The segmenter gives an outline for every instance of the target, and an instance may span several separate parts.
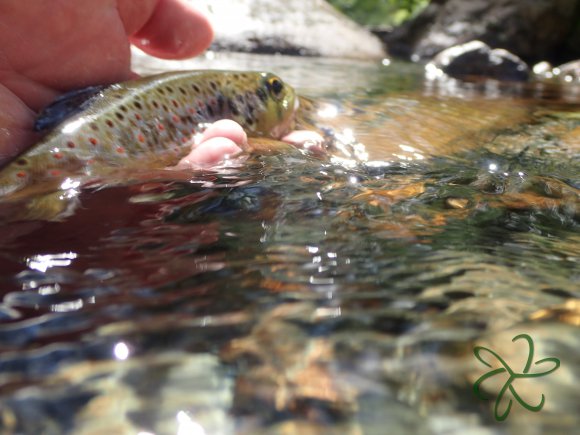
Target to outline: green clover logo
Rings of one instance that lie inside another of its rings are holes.
[[[540,402],[536,405],[531,405],[525,402],[517,393],[515,387],[515,381],[520,378],[534,378],[548,375],[558,369],[560,365],[560,360],[556,358],[552,357],[542,359],[533,363],[537,366],[551,362],[555,363],[552,368],[543,372],[537,373],[529,373],[530,368],[534,357],[534,344],[532,338],[527,334],[519,334],[512,339],[512,343],[522,338],[527,341],[529,348],[528,358],[522,373],[517,373],[494,351],[485,347],[480,346],[474,347],[474,355],[479,361],[488,367],[493,367],[489,363],[485,361],[481,355],[483,351],[489,352],[503,367],[491,371],[483,375],[477,380],[473,386],[474,393],[482,400],[489,400],[491,397],[485,397],[480,390],[481,384],[486,380],[496,375],[507,372],[509,374],[509,378],[500,391],[495,401],[494,414],[496,421],[504,421],[509,415],[512,405],[512,399],[510,399],[505,411],[500,414],[499,409],[500,404],[504,395],[508,389],[516,400],[526,409],[533,412],[539,412],[543,407],[545,403],[545,397],[542,393]]]

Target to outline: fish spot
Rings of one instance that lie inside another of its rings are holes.
[[[95,138],[91,137],[90,139],[89,137],[89,142],[94,146],[98,144],[98,140]]]
[[[209,83],[211,88],[215,91],[217,91],[218,87],[216,83],[214,81],[210,81]]]
[[[168,86],[165,87],[165,88],[169,93],[173,93],[174,91],[172,87]]]
[[[201,91],[201,90],[198,85],[194,84],[192,84],[192,88],[196,93],[200,93]]]
[[[257,88],[256,94],[258,97],[262,102],[266,102],[267,98],[267,95],[265,91],[261,88],[259,88],[258,90]]]
[[[143,107],[141,103],[137,101],[133,103],[134,107],[138,110],[142,110]]]
[[[16,177],[21,178],[25,178],[27,175],[27,173],[22,171],[20,171],[16,173]]]
[[[159,123],[157,126],[157,128],[159,131],[163,131],[165,130],[165,126],[163,124]]]
[[[225,103],[225,99],[223,95],[219,94],[217,97],[217,104],[218,108],[220,111],[224,109]]]
[[[120,154],[124,154],[125,153],[125,149],[122,147],[117,147],[116,150],[116,152]]]
[[[142,143],[146,142],[145,141],[145,138],[143,134],[141,133],[140,132],[137,136],[137,140]]]
[[[115,127],[114,126],[114,122],[112,120],[108,119],[106,121],[106,125],[111,128]]]
[[[92,123],[91,122],[90,127],[93,131],[98,131],[99,129],[97,124],[96,123]]]
[[[162,107],[164,111],[168,112],[169,110],[167,105],[163,104]]]
[[[180,120],[179,116],[175,115],[172,116],[172,121],[175,123],[179,123],[180,121]]]
[[[74,142],[70,141],[69,140],[66,144],[67,147],[72,149],[76,147],[76,144]]]
[[[62,171],[58,170],[51,170],[50,172],[49,170],[49,175],[53,177],[59,177],[62,173]]]
[[[190,106],[187,110],[189,114],[190,113],[192,115],[194,115],[196,112],[195,108],[191,107]]]
[[[158,88],[157,91],[159,94],[164,95],[165,95],[165,90],[161,88]]]
[[[181,94],[186,95],[187,95],[187,94],[186,90],[182,87],[179,87],[178,89]]]
[[[178,108],[179,107],[179,103],[175,100],[172,100],[172,103],[175,108]]]
[[[115,116],[121,121],[123,121],[125,119],[124,115],[120,112],[115,112]]]
[[[209,115],[210,116],[214,116],[214,111],[213,107],[209,104],[206,104],[206,110]]]
[[[253,125],[254,121],[251,117],[246,117],[245,120],[246,125],[250,126]]]
[[[154,108],[158,109],[159,107],[159,103],[157,101],[153,101],[152,104]]]
[[[128,109],[125,105],[121,105],[120,107],[119,105],[119,108],[121,111],[126,113],[128,110]]]
[[[234,116],[238,116],[240,112],[239,111],[236,105],[232,100],[228,100],[228,105],[231,112]]]
[[[142,116],[138,113],[135,113],[135,118],[138,120],[142,120]]]
[[[53,157],[56,159],[61,159],[63,158],[63,154],[59,152],[55,152],[57,153],[53,153]]]

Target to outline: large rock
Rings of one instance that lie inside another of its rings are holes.
[[[525,62],[506,50],[500,49],[492,49],[486,44],[480,41],[472,41],[468,43],[446,49],[439,53],[435,57],[426,67],[427,70],[434,68],[441,70],[447,75],[454,78],[485,77],[499,80],[512,81],[527,81],[529,77],[529,69]]]
[[[513,53],[531,64],[542,60],[546,60],[558,63],[580,57],[580,0],[432,0],[431,4],[414,19],[384,36],[391,54],[417,59],[429,59],[444,49],[473,40],[480,40],[495,48],[503,48]]]
[[[372,59],[384,57],[385,53],[380,40],[333,8],[323,0],[191,0],[195,6],[208,11],[216,32],[213,49],[259,53],[271,53],[294,54],[335,57]]]

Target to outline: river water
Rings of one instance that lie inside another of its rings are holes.
[[[236,165],[179,177],[166,175],[149,180],[85,189],[70,216],[57,222],[39,220],[4,223],[0,229],[0,432],[10,434],[452,434],[574,434],[580,423],[580,317],[578,207],[580,131],[580,85],[465,83],[426,76],[418,65],[208,53],[206,57],[186,63],[157,61],[138,55],[134,65],[142,73],[189,68],[265,69],[279,74],[302,94],[325,102],[318,121],[354,146],[327,160],[298,150],[250,157]]]

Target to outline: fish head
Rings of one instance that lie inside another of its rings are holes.
[[[292,127],[299,100],[293,88],[276,75],[269,73],[261,73],[256,84],[258,88],[256,91],[263,103],[262,108],[255,115],[255,122],[254,133],[260,136],[266,136],[278,139],[290,131]]]

